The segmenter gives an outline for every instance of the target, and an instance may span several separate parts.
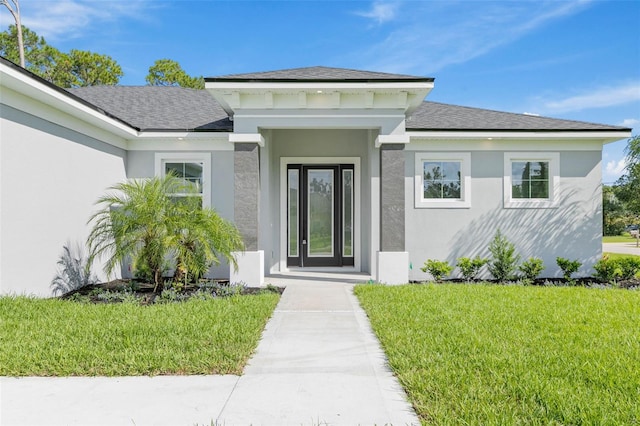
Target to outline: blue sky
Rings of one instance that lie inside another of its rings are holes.
[[[632,134],[640,134],[640,1],[306,1],[193,1],[21,0],[23,24],[45,37],[47,42],[64,51],[76,48],[111,55],[124,69],[123,85],[144,85],[149,66],[157,59],[168,58],[178,61],[189,74],[210,76],[319,65],[435,77],[435,87],[428,100],[469,106],[626,126],[634,129]],[[603,182],[613,182],[622,172],[626,140],[605,146],[603,158]],[[7,9],[0,8],[0,27],[3,31],[12,21]]]

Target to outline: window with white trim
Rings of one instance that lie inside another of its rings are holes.
[[[436,153],[418,152],[415,158],[415,208],[469,208],[471,204],[471,198],[470,153]]]
[[[504,156],[504,208],[552,208],[557,206],[559,186],[559,153],[507,152]]]
[[[201,205],[204,207],[210,207],[211,187],[210,183],[211,169],[211,153],[155,153],[155,175],[165,177],[169,172],[173,174],[195,188],[194,193],[184,194],[172,194],[173,197],[195,196],[202,198]]]

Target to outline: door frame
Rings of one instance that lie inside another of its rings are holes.
[[[280,157],[280,226],[279,232],[280,244],[280,252],[279,267],[281,272],[286,272],[291,269],[287,265],[287,169],[289,164],[320,165],[353,164],[354,168],[354,176],[353,180],[354,188],[354,232],[353,236],[354,266],[326,267],[304,267],[305,270],[314,270],[329,271],[331,270],[361,272],[361,248],[361,180],[360,157]],[[299,267],[291,267],[295,269]]]

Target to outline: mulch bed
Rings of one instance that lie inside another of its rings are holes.
[[[118,279],[107,282],[89,285],[66,293],[59,298],[64,299],[77,299],[79,295],[88,297],[91,303],[118,303],[118,301],[108,301],[98,295],[105,292],[126,292],[130,293],[140,300],[140,304],[144,305],[153,304],[160,295],[160,292],[154,292],[154,284],[138,279]],[[269,286],[265,287],[253,287],[241,286],[234,289],[228,280],[221,279],[203,280],[198,285],[189,283],[176,292],[180,295],[180,300],[185,300],[200,291],[207,291],[215,297],[227,297],[230,293],[244,295],[253,295],[265,292],[275,292],[281,294],[284,292],[284,287]],[[170,288],[169,284],[165,282],[165,290]]]

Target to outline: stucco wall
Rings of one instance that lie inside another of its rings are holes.
[[[94,203],[107,187],[125,179],[126,151],[2,104],[0,111],[0,189],[0,254],[0,293],[51,295],[50,283],[56,271],[56,263],[66,242],[84,242],[88,234],[87,220],[96,209]],[[96,265],[96,272],[102,274],[100,265]]]
[[[268,145],[263,152],[268,156],[270,173],[269,182],[270,199],[269,208],[269,221],[271,230],[269,241],[264,241],[265,259],[266,268],[275,267],[279,260],[280,246],[280,157],[355,157],[360,158],[360,181],[361,205],[360,212],[356,212],[359,217],[361,228],[361,271],[370,271],[371,232],[370,234],[371,186],[369,160],[369,152],[373,145],[374,132],[367,130],[335,129],[331,130],[280,129],[267,131],[267,137]]]
[[[406,151],[405,180],[406,212],[406,243],[412,264],[411,279],[420,280],[428,276],[419,270],[427,259],[443,259],[454,265],[459,257],[489,256],[488,246],[498,228],[513,242],[523,259],[533,256],[542,258],[546,267],[541,277],[562,276],[556,264],[556,256],[578,259],[584,263],[579,275],[591,275],[593,265],[601,255],[602,216],[601,203],[601,151],[557,151],[560,155],[560,200],[557,208],[540,209],[532,208],[503,208],[504,150],[490,151],[471,151],[471,208],[414,208],[414,195],[415,151]],[[414,144],[412,150],[421,150],[420,144]]]

